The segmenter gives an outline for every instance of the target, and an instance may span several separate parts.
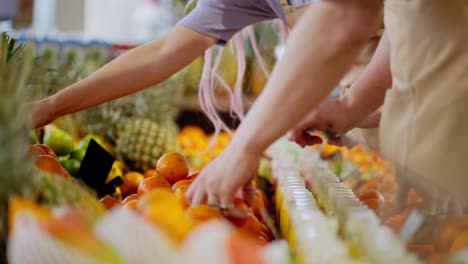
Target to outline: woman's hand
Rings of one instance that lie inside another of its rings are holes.
[[[319,144],[323,141],[318,137],[309,135],[307,132],[317,130],[333,132],[333,134],[342,135],[352,128],[352,123],[348,116],[349,110],[344,100],[330,98],[325,100],[316,108],[307,115],[302,121],[289,131],[288,136],[289,140],[293,141],[302,147],[309,145]]]
[[[245,216],[245,212],[238,211],[234,206],[234,197],[241,197],[248,205],[252,202],[254,191],[252,184],[253,179],[257,173],[259,162],[259,155],[249,152],[249,150],[241,148],[231,143],[228,148],[214,160],[205,167],[195,181],[187,191],[186,195],[192,206],[195,206],[206,202],[208,205],[220,208],[226,214],[235,217],[241,218]]]
[[[49,124],[53,122],[57,117],[54,113],[55,113],[54,108],[49,102],[48,99],[37,101],[25,104],[28,110],[32,115],[32,128],[36,128],[44,126]]]

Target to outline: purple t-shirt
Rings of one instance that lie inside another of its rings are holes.
[[[245,27],[252,24],[271,19],[279,18],[285,21],[285,15],[279,0],[198,0],[197,5],[192,12],[182,19],[178,24],[183,25],[203,34],[220,39],[220,43],[225,43],[237,32],[241,30]],[[306,4],[313,0],[290,0],[288,4],[295,5]]]

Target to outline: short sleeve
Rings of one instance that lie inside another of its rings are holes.
[[[220,45],[228,42],[233,35],[245,27],[265,20],[277,18],[277,16],[272,10],[266,1],[250,0],[199,0],[193,11],[191,12],[178,23],[202,34],[220,39]]]

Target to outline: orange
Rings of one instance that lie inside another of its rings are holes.
[[[195,224],[203,223],[204,222],[215,219],[219,219],[223,218],[223,216],[219,210],[211,207],[205,204],[201,205],[189,208],[186,210],[186,214],[191,222]]]
[[[186,187],[190,185],[192,181],[192,180],[187,179],[185,180],[181,180],[173,184],[171,188],[172,190],[173,191],[174,191],[181,187]]]
[[[241,232],[234,232],[229,240],[228,248],[230,257],[230,263],[235,264],[263,264],[264,261],[261,255],[262,249],[262,245],[256,240],[252,239],[248,236]]]
[[[372,198],[373,199],[369,199],[362,201],[368,208],[374,211],[376,211],[379,207],[381,203],[381,201],[380,199]]]
[[[137,206],[138,202],[137,200],[132,200],[128,201],[128,202],[124,204],[124,208],[125,207],[129,208],[133,210],[137,210]]]
[[[272,239],[272,235],[270,230],[266,225],[261,223],[260,226],[261,230],[260,234],[261,234],[265,235],[268,240]]]
[[[145,178],[148,178],[154,176],[158,176],[158,172],[154,169],[149,169],[145,171],[143,175],[144,175]]]
[[[371,179],[359,187],[358,192],[357,190],[358,195],[364,192],[373,190],[377,190],[378,184],[378,183],[375,179]]]
[[[40,169],[45,172],[53,174],[64,177],[66,179],[71,179],[71,176],[67,173],[66,173],[64,168],[63,168],[58,160],[51,156],[47,155],[39,155],[36,160],[35,165]]]
[[[170,190],[171,187],[168,181],[163,178],[159,176],[153,176],[151,177],[143,180],[139,186],[138,187],[138,195],[143,195],[148,192],[155,189],[161,188]]]
[[[244,231],[249,234],[255,235],[259,234],[262,230],[261,224],[257,218],[252,214],[249,214],[246,218],[242,219],[229,217],[229,220],[237,227],[241,230]]]
[[[190,231],[192,226],[191,223],[187,217],[182,206],[176,196],[168,189],[158,188],[152,190],[140,197],[137,204],[137,208],[141,211],[143,215],[159,226],[160,228],[177,241],[181,242]]]
[[[145,180],[144,176],[140,173],[136,172],[127,172],[123,177],[123,183],[120,187],[122,192],[123,197],[125,197],[129,195],[137,193],[138,188],[140,184],[143,180]]]
[[[132,194],[128,196],[121,202],[124,204],[125,204],[133,200],[138,200],[138,196],[139,198],[138,194]]]
[[[184,157],[180,153],[174,152],[164,154],[158,161],[157,164],[156,169],[159,175],[167,180],[171,185],[179,181],[187,178],[189,172],[189,168],[188,163]]]
[[[360,192],[358,196],[359,200],[364,201],[370,199],[377,199],[382,201],[383,203],[383,197],[380,193],[375,190],[366,190],[368,191]]]
[[[468,248],[468,230],[467,230],[458,235],[457,237],[450,247],[450,254],[452,255],[456,253],[462,249],[467,248]]]
[[[121,205],[121,203],[115,198],[111,196],[107,195],[100,200],[100,201],[104,206],[107,209],[111,209],[117,206]]]
[[[253,211],[253,212],[257,218],[262,218],[261,215],[261,210],[265,209],[265,207],[263,203],[263,197],[260,190],[257,189],[256,188],[255,193],[252,203],[251,208]]]
[[[191,173],[187,178],[187,179],[193,181],[191,182],[195,181],[198,176],[200,171],[196,171],[198,172]]]
[[[24,199],[19,197],[13,197],[9,199],[8,210],[8,217],[9,229],[10,231],[14,230],[14,226],[18,213],[24,212],[28,212],[34,215],[39,221],[39,222],[48,221],[52,220],[54,216],[50,210],[35,203]]]
[[[182,205],[184,209],[186,209],[190,207],[190,204],[185,195],[185,192],[188,187],[188,185],[186,186],[181,187],[174,191],[174,193],[175,195]]]

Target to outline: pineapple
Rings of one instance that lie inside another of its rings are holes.
[[[29,115],[22,106],[27,91],[26,84],[33,68],[33,51],[27,46],[16,47],[15,40],[10,39],[4,32],[0,41],[0,94],[3,94],[0,98],[0,247],[0,262],[7,262],[5,253],[7,237],[7,227],[8,201],[13,196],[19,196],[46,205],[72,205],[87,211],[88,215],[96,217],[104,213],[104,209],[95,196],[78,182],[68,181],[63,178],[42,173],[34,168],[33,161],[27,158],[29,133],[27,129],[29,121]]]
[[[131,170],[144,171],[151,168],[155,168],[157,161],[162,154],[173,151],[179,151],[180,149],[176,139],[177,131],[178,130],[176,124],[169,120],[161,123],[157,123],[149,119],[138,118],[136,119],[128,120],[123,126],[120,131],[116,147],[117,152],[120,157]]]

